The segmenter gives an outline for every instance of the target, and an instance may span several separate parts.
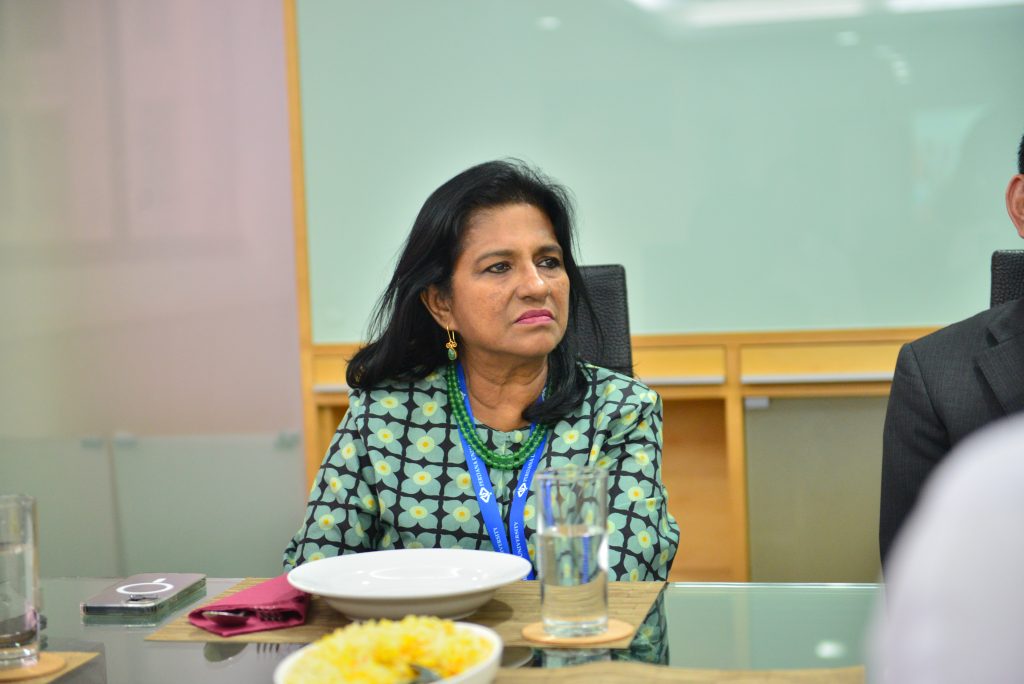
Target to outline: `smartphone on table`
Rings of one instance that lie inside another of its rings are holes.
[[[130,576],[118,581],[80,604],[81,612],[86,621],[116,622],[121,621],[147,621],[161,617],[168,612],[205,594],[205,573],[143,573]]]

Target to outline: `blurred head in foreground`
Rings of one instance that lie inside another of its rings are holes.
[[[953,451],[928,482],[921,501],[897,539],[886,572],[886,602],[879,604],[870,639],[874,681],[940,684],[944,683],[1020,681],[1024,674],[1024,536],[1024,414],[1017,414],[978,432]]]

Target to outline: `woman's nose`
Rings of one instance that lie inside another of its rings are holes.
[[[546,298],[550,291],[550,287],[535,266],[531,266],[524,271],[523,277],[519,285],[519,295],[525,298]]]

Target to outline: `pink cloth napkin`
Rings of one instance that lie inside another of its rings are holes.
[[[305,623],[308,604],[309,595],[294,588],[287,581],[287,575],[283,574],[237,593],[193,610],[189,613],[188,619],[193,625],[221,636],[228,636],[297,626]],[[221,625],[202,615],[206,610],[241,610],[253,611],[243,625],[231,626]],[[256,611],[267,611],[282,619],[266,620],[257,615]]]

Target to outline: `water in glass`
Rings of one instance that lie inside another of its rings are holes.
[[[539,562],[540,566],[542,619],[545,631],[553,635],[563,637],[585,636],[604,632],[607,627],[607,535],[604,527],[582,524],[568,524],[546,527],[540,535]]]
[[[4,495],[0,497],[0,669],[19,667],[36,663],[39,644],[37,605],[38,572],[36,561],[34,500],[28,497]]]

